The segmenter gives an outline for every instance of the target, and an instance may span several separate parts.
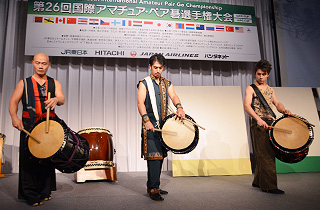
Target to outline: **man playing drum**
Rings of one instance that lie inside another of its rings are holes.
[[[170,81],[161,76],[165,66],[165,59],[163,55],[159,54],[155,54],[149,58],[149,66],[151,71],[151,75],[138,82],[138,87],[137,104],[139,112],[142,117],[142,149],[141,154],[147,162],[148,170],[147,191],[152,199],[158,201],[165,200],[160,194],[167,194],[168,192],[160,189],[160,177],[163,160],[167,155],[166,149],[161,145],[159,132],[155,132],[155,128],[159,128],[159,120],[163,119],[167,116],[168,108],[168,95],[177,109],[177,114],[181,119],[185,117],[185,113],[182,106],[179,98],[176,94]]]
[[[20,80],[15,89],[9,104],[9,110],[12,120],[12,126],[21,131],[20,138],[19,167],[19,184],[18,195],[19,199],[25,199],[29,205],[34,206],[41,205],[43,200],[51,200],[51,190],[56,190],[56,181],[55,170],[52,166],[41,165],[38,161],[31,157],[31,155],[28,151],[28,146],[25,133],[21,130],[30,130],[36,121],[46,117],[46,112],[50,107],[50,117],[56,116],[55,115],[54,109],[56,105],[64,105],[65,100],[61,85],[58,81],[53,79],[46,74],[51,64],[49,61],[49,57],[44,53],[37,53],[33,58],[32,63],[35,71],[34,75],[23,80]],[[17,115],[18,105],[22,98],[23,110],[22,119],[21,121]],[[47,96],[48,90],[51,94],[51,98],[47,101]]]
[[[285,192],[277,188],[277,181],[275,159],[275,153],[269,141],[268,128],[273,121],[273,118],[269,111],[263,106],[262,102],[254,90],[252,86],[248,86],[245,91],[244,108],[247,113],[252,117],[251,126],[251,130],[253,142],[256,164],[254,178],[252,186],[260,188],[264,192],[278,194],[282,194]],[[256,82],[254,83],[259,89],[269,106],[272,107],[272,103],[280,113],[287,114],[291,114],[290,110],[286,110],[284,106],[277,98],[274,90],[265,83],[270,74],[271,69],[271,64],[265,60],[261,60],[256,64],[255,71]]]

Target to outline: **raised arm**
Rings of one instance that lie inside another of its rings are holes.
[[[54,83],[55,81],[55,97],[50,99],[50,100],[45,101],[46,107],[45,107],[46,109],[50,107],[52,111],[54,109],[57,104],[59,106],[64,104],[65,103],[65,99],[62,89],[61,83],[59,81],[55,80]]]
[[[174,90],[172,83],[168,89],[168,94],[174,105],[175,107],[178,103],[181,104],[181,102],[179,98],[176,94]],[[182,106],[180,107],[178,107],[177,110],[177,114],[178,116],[183,118],[185,117],[185,113]]]

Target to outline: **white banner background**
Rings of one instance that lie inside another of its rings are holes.
[[[252,62],[260,60],[260,54],[257,27],[254,25],[249,26],[245,23],[252,23],[253,16],[242,14],[233,14],[233,21],[220,24],[215,24],[212,22],[189,22],[154,19],[155,20],[106,17],[95,17],[94,14],[86,16],[56,15],[46,14],[40,12],[36,14],[28,14],[27,21],[27,31],[25,55],[33,55],[40,51],[46,53],[50,56],[111,57],[134,58],[148,58],[155,53],[163,53],[166,58],[171,59],[206,60],[237,61]],[[242,25],[237,25],[240,21]]]

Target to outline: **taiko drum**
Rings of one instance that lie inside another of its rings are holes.
[[[87,169],[104,169],[115,166],[114,165],[113,160],[113,156],[115,152],[113,145],[112,138],[112,133],[108,130],[104,128],[100,127],[89,127],[91,128],[86,128],[82,129],[77,133],[82,136],[88,140],[90,147],[90,154],[89,159],[86,164],[84,168]]]
[[[309,146],[310,146],[314,138],[313,129],[306,119],[300,116],[296,115],[290,116],[292,115],[285,115],[278,118],[270,125],[276,129],[269,129],[269,138],[272,145],[275,151],[276,157],[281,161],[288,163],[295,163],[300,161],[304,159],[307,155],[309,150]],[[290,132],[284,132],[279,129],[284,129]]]

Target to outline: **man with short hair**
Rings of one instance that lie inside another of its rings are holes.
[[[251,130],[256,163],[254,178],[252,186],[260,188],[264,192],[276,194],[282,194],[285,192],[279,189],[278,190],[277,181],[275,159],[275,153],[269,141],[268,129],[274,120],[271,114],[263,104],[253,87],[257,87],[266,101],[270,108],[273,104],[279,112],[285,114],[291,114],[290,110],[286,110],[282,103],[277,99],[274,89],[267,85],[266,82],[272,68],[270,63],[265,60],[261,60],[256,64],[255,73],[256,80],[252,86],[248,86],[245,91],[244,108],[247,113],[252,117],[251,126]]]
[[[168,96],[170,98],[177,109],[177,115],[182,119],[186,116],[179,98],[176,94],[170,81],[161,76],[165,66],[165,59],[163,55],[159,54],[155,54],[149,58],[149,67],[151,71],[151,75],[138,82],[138,87],[137,104],[139,112],[142,117],[142,149],[141,154],[144,159],[147,160],[148,172],[147,191],[152,200],[163,201],[164,199],[160,194],[167,194],[168,192],[160,189],[160,177],[163,160],[167,155],[167,152],[160,142],[159,132],[155,132],[155,128],[159,128],[159,122],[167,116],[168,110]]]
[[[30,77],[23,80],[20,80],[15,89],[9,104],[9,111],[11,116],[13,128],[14,127],[21,131],[20,137],[19,168],[19,184],[18,195],[19,199],[25,199],[29,205],[34,206],[41,205],[43,200],[47,201],[51,199],[51,191],[56,189],[56,183],[55,168],[45,165],[41,165],[38,160],[32,157],[28,149],[26,134],[21,130],[24,129],[29,131],[36,122],[46,117],[47,109],[50,109],[50,118],[55,116],[54,108],[58,105],[64,105],[65,100],[61,85],[58,81],[53,79],[46,74],[51,64],[49,61],[49,57],[44,53],[37,53],[34,57],[32,61],[35,73]],[[23,105],[22,120],[17,116],[18,106],[21,99]],[[51,92],[51,97],[48,101],[48,92]]]

